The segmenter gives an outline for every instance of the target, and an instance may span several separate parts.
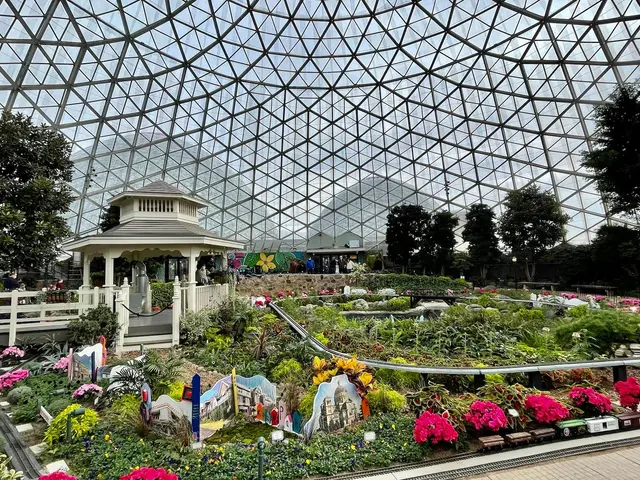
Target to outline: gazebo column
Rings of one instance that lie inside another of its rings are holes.
[[[91,259],[87,253],[83,253],[83,287],[89,288],[91,284],[90,271],[90,267]]]
[[[196,275],[198,258],[200,254],[200,252],[192,248],[190,252],[189,260],[188,279],[188,309],[196,312]]]
[[[113,308],[113,288],[115,287],[114,282],[114,256],[111,251],[107,250],[104,254],[105,264],[105,282],[104,286],[105,290],[105,303],[109,308]]]

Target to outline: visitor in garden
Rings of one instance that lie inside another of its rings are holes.
[[[15,271],[11,271],[9,275],[4,281],[4,289],[7,291],[12,291],[20,288],[20,285],[17,279],[17,274]]]
[[[347,274],[351,274],[352,273],[354,268],[354,264],[352,260],[350,259],[349,259],[346,265],[346,272]]]
[[[307,274],[313,274],[314,272],[315,266],[315,262],[312,257],[309,257],[306,262],[306,270]]]
[[[65,288],[64,284],[63,279],[58,279],[56,284],[55,286],[55,290],[64,290]]]
[[[202,285],[206,285],[209,284],[209,281],[206,268],[203,264],[199,270],[198,269],[197,276],[197,280],[198,284]]]
[[[346,273],[346,260],[344,256],[340,256],[339,263],[339,273]]]

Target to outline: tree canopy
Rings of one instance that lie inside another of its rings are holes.
[[[391,261],[402,266],[403,270],[410,264],[419,248],[424,229],[425,219],[428,219],[428,214],[420,205],[402,205],[393,207],[387,217],[387,223],[386,240],[388,251],[388,256]]]
[[[598,188],[611,213],[635,213],[640,205],[640,89],[637,84],[618,87],[611,97],[611,101],[596,108],[595,113],[596,126],[595,149],[584,153],[582,164],[594,173]]]
[[[68,183],[72,178],[71,146],[62,135],[44,126],[37,126],[26,115],[3,112],[0,121],[0,269],[43,268],[54,260],[60,252],[60,242],[71,234],[63,215],[67,212],[73,198]]]
[[[636,285],[640,271],[640,231],[623,226],[611,225],[603,225],[598,231],[591,247],[591,251],[598,277],[602,281],[622,286],[629,287]]]
[[[535,276],[536,261],[546,250],[562,240],[565,226],[569,219],[568,215],[564,214],[559,203],[552,193],[548,191],[542,192],[536,184],[509,192],[504,203],[505,210],[500,220],[499,227],[499,232],[504,244],[511,249],[514,254],[524,260],[527,279],[532,280]]]
[[[466,223],[462,231],[462,235],[463,241],[468,242],[468,251],[471,263],[479,267],[481,279],[486,279],[488,264],[499,261],[500,255],[498,245],[497,228],[495,222],[495,214],[491,208],[484,204],[474,204],[469,209],[466,215]]]
[[[425,227],[420,255],[434,270],[444,274],[445,269],[451,265],[453,252],[456,243],[454,231],[459,221],[457,217],[448,211],[438,211],[433,214]]]
[[[120,224],[120,206],[110,205],[108,207],[104,207],[101,213],[99,227],[102,233],[109,230]]]

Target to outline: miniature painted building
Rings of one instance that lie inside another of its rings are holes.
[[[358,409],[355,403],[349,397],[345,388],[339,385],[335,391],[333,401],[330,397],[324,398],[321,409],[320,429],[329,432],[341,429],[351,424],[357,420],[358,416]]]

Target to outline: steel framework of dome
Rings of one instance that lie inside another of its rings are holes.
[[[634,0],[45,0],[5,0],[0,3],[0,106],[22,112],[58,129],[73,142],[75,167],[73,187],[77,195],[70,221],[76,234],[95,232],[101,207],[115,194],[160,179],[211,202],[202,225],[211,230],[247,242],[277,237],[290,247],[319,232],[335,236],[350,230],[371,243],[383,239],[388,207],[404,202],[449,209],[462,217],[466,206],[480,201],[495,207],[498,216],[507,191],[535,182],[554,192],[571,218],[566,240],[587,242],[607,214],[590,175],[579,166],[581,152],[591,147],[592,111],[620,84],[640,78],[640,5]]]

